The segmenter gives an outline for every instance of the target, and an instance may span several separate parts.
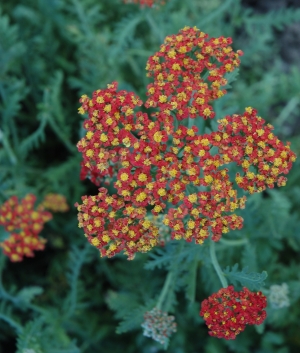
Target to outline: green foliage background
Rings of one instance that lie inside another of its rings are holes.
[[[232,36],[234,49],[244,50],[240,71],[227,95],[216,103],[217,118],[254,106],[262,117],[275,126],[275,133],[284,141],[291,141],[293,150],[299,155],[300,149],[299,117],[300,113],[300,54],[298,46],[298,61],[286,60],[287,37],[291,26],[300,26],[300,8],[289,6],[263,11],[240,0],[170,0],[160,8],[141,8],[137,5],[125,5],[119,0],[28,0],[24,2],[12,0],[2,3],[0,17],[0,203],[13,195],[22,197],[31,191],[41,200],[46,193],[55,192],[65,195],[71,208],[67,214],[55,216],[41,234],[48,240],[46,250],[20,263],[11,263],[0,253],[0,353],[45,353],[106,352],[146,353],[163,351],[160,345],[142,335],[141,325],[144,312],[154,307],[169,269],[176,272],[167,299],[168,311],[176,316],[178,332],[171,338],[168,353],[223,353],[227,352],[248,353],[295,353],[300,351],[300,263],[300,171],[298,158],[289,176],[288,186],[249,197],[245,210],[241,213],[246,222],[242,231],[231,232],[227,238],[234,240],[246,237],[247,243],[235,247],[224,243],[216,244],[218,259],[229,279],[247,278],[243,284],[255,288],[264,281],[266,295],[271,284],[287,283],[290,291],[290,307],[279,309],[268,307],[268,318],[265,324],[257,328],[249,327],[233,341],[218,340],[210,337],[199,313],[201,301],[221,286],[211,266],[206,244],[199,253],[187,244],[172,242],[165,248],[143,255],[130,262],[120,255],[111,260],[100,259],[97,251],[88,244],[77,224],[75,204],[82,195],[95,194],[98,189],[88,181],[81,182],[79,178],[81,156],[77,153],[76,144],[83,134],[82,119],[77,113],[79,97],[114,81],[119,81],[119,89],[134,91],[144,100],[148,80],[145,75],[146,59],[158,49],[166,35],[174,34],[185,26],[196,26],[211,36]],[[251,272],[259,272],[261,277],[251,278]],[[8,236],[1,230],[1,240]],[[269,272],[266,279],[263,271]]]

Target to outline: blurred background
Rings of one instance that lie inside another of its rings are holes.
[[[80,202],[81,196],[96,194],[98,189],[88,180],[79,180],[81,156],[77,151],[76,144],[83,135],[82,116],[77,114],[81,94],[91,95],[93,91],[117,80],[119,88],[135,92],[144,100],[146,96],[146,85],[151,82],[146,76],[145,67],[147,59],[157,51],[167,35],[175,34],[185,26],[195,26],[212,37],[232,37],[234,50],[241,49],[244,53],[239,71],[226,96],[216,102],[217,119],[227,114],[240,113],[248,106],[254,106],[260,115],[275,127],[275,132],[282,141],[290,141],[292,150],[299,155],[300,147],[300,0],[165,0],[165,4],[142,8],[139,4],[125,4],[120,0],[11,0],[0,3],[0,204],[15,194],[20,198],[31,192],[41,200],[46,193],[55,192],[66,196],[70,209],[68,213],[56,216],[43,230],[42,236],[47,239],[46,250],[20,263],[11,263],[1,254],[0,311],[0,352],[37,353],[105,352],[152,353],[162,351],[161,346],[143,335],[140,326],[140,312],[133,318],[137,305],[141,305],[158,292],[164,282],[164,269],[146,270],[147,255],[138,256],[133,263],[121,256],[110,260],[100,259],[98,253],[89,246],[77,224],[75,202]],[[287,283],[289,290],[289,305],[284,308],[269,307],[267,324],[260,329],[249,328],[234,341],[217,340],[208,336],[207,329],[199,315],[200,302],[210,294],[215,285],[199,266],[199,282],[195,302],[189,304],[182,293],[178,290],[176,316],[179,331],[172,337],[168,352],[181,353],[221,353],[225,352],[252,353],[298,353],[300,349],[300,267],[299,262],[300,240],[300,172],[298,159],[288,177],[287,186],[256,198],[244,212],[245,230],[253,239],[252,245],[243,252],[243,263],[259,271],[266,270],[269,274],[266,289],[275,284]],[[228,254],[220,255],[220,261],[226,265],[226,257],[239,261],[239,250],[234,249]],[[124,320],[117,332],[130,331],[122,334],[114,333],[120,319]],[[0,242],[8,235],[2,230]],[[133,314],[126,322],[129,310]]]

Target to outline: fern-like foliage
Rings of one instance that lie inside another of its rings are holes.
[[[256,272],[258,268],[257,261],[256,248],[251,244],[247,244],[247,246],[245,246],[242,252],[241,262],[243,267],[247,267],[247,266],[252,269],[253,272]]]
[[[249,17],[246,22],[246,26],[255,26],[274,27],[279,30],[282,30],[286,26],[299,21],[300,15],[300,8],[281,8],[281,9],[270,11],[266,14],[262,15],[258,15]]]
[[[19,333],[17,340],[17,353],[31,352],[40,353],[80,353],[80,351],[76,344],[70,340],[63,330],[58,321],[54,321],[51,317],[51,321],[47,321],[47,317],[40,316],[33,320],[28,322],[25,326],[21,333]]]
[[[65,319],[69,319],[74,314],[79,303],[84,294],[84,287],[79,279],[83,264],[89,260],[91,248],[90,244],[86,244],[84,248],[73,246],[70,255],[70,259],[68,269],[66,273],[70,288],[69,294],[65,300],[63,313],[64,312]]]
[[[179,241],[168,242],[163,248],[157,248],[155,252],[151,252],[149,255],[150,259],[145,265],[145,269],[152,270],[156,268],[162,268],[169,269],[173,265],[175,260],[179,263],[191,263],[194,259],[201,260],[205,261],[209,255],[207,249],[207,245],[200,246],[193,243],[189,243],[185,242],[180,252],[178,250],[181,245]]]
[[[9,71],[15,71],[16,69],[15,65],[17,60],[24,54],[25,50],[24,42],[23,44],[18,37],[18,26],[9,24],[9,19],[7,15],[2,14],[1,8],[0,11],[0,36],[1,40],[0,49],[0,78],[3,79],[4,75]]]
[[[242,271],[238,271],[239,264],[236,264],[230,269],[229,265],[224,271],[225,275],[233,285],[238,285],[239,282],[241,285],[246,287],[251,290],[260,290],[263,285],[264,287],[264,282],[267,277],[267,273],[268,272],[264,271],[261,273],[254,272],[250,272],[248,267],[243,268]]]
[[[111,291],[108,295],[106,300],[109,307],[116,312],[115,317],[120,320],[121,320],[116,330],[117,333],[121,333],[129,331],[135,329],[139,328],[143,321],[145,312],[149,311],[155,306],[156,302],[154,299],[150,300],[145,304],[140,304],[134,294],[130,293],[117,293]]]
[[[29,286],[21,289],[17,294],[16,298],[22,302],[23,303],[30,303],[33,301],[35,297],[43,293],[43,288],[39,286]]]
[[[13,307],[8,303],[4,301],[3,300],[0,304],[0,320],[2,320],[9,324],[12,328],[14,328],[17,333],[21,333],[22,331],[22,327],[18,320],[13,314]]]
[[[124,56],[124,51],[131,45],[134,40],[134,33],[136,29],[138,24],[142,22],[145,18],[143,13],[138,14],[134,13],[122,19],[116,26],[114,35],[115,41],[112,50],[112,54],[111,52],[112,57],[116,57],[122,53]]]
[[[42,352],[41,349],[40,345],[36,338],[40,335],[40,328],[43,322],[43,318],[38,318],[38,319],[31,321],[27,323],[22,331],[18,336],[17,341],[17,353],[23,353],[24,351],[32,349],[35,352]]]
[[[22,140],[22,141],[20,145],[20,150],[23,156],[23,158],[27,158],[26,157],[32,149],[39,147],[41,143],[45,142],[46,137],[45,134],[45,130],[47,123],[47,115],[41,114],[40,113],[39,118],[40,122],[38,128],[31,134]]]

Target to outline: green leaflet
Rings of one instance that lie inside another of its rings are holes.
[[[27,286],[29,287],[22,288],[17,294],[17,298],[24,302],[29,303],[37,296],[43,293],[44,289],[42,287],[38,286]]]
[[[115,311],[115,317],[121,320],[119,324],[116,329],[116,333],[123,333],[135,329],[139,328],[143,321],[145,312],[150,311],[154,307],[156,303],[155,299],[150,300],[145,304],[139,304],[134,294],[128,293],[118,293],[110,291],[107,297],[107,303],[111,309]]]
[[[240,283],[241,285],[246,287],[251,290],[260,290],[263,285],[264,287],[264,281],[267,277],[267,273],[268,272],[264,271],[261,273],[254,272],[250,272],[248,267],[243,267],[242,271],[238,271],[238,264],[236,264],[230,269],[229,265],[224,271],[224,274],[233,285],[237,285],[237,283]]]

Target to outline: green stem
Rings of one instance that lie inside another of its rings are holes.
[[[170,271],[167,276],[163,287],[156,306],[160,311],[162,308],[162,306],[166,296],[171,283],[171,281],[173,277],[173,271]]]
[[[232,246],[238,246],[243,245],[248,243],[248,239],[245,238],[241,239],[233,240],[221,238],[220,240],[220,244],[221,243],[225,245]]]
[[[223,287],[226,288],[228,285],[227,281],[221,269],[216,256],[215,247],[215,242],[212,240],[210,240],[210,254],[212,263],[215,270],[220,280]]]

